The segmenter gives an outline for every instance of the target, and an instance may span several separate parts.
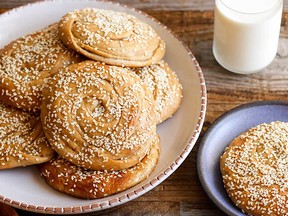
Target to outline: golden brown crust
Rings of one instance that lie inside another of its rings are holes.
[[[273,122],[269,124],[262,124],[250,129],[233,140],[230,145],[226,149],[220,160],[220,166],[225,187],[233,202],[241,209],[251,215],[271,215],[273,216],[288,215],[288,177],[287,173],[288,169],[288,123],[280,122]]]
[[[88,169],[99,170],[121,170],[135,165],[146,155],[150,148],[156,129],[154,109],[154,100],[152,94],[145,86],[138,76],[131,70],[120,67],[106,65],[92,61],[86,61],[81,63],[75,64],[70,66],[52,78],[50,85],[45,88],[41,114],[45,134],[53,148],[64,158],[74,164]]]
[[[75,52],[64,46],[61,42],[58,35],[58,24],[54,24],[42,30],[18,39],[12,42],[1,50],[0,51],[0,100],[14,107],[34,112],[40,109],[41,105],[43,86],[49,81],[50,77],[57,73],[61,68],[80,61],[83,60]]]
[[[40,117],[36,114],[29,113],[7,106],[0,102],[0,169],[7,169],[22,166],[37,164],[49,161],[54,155],[54,150],[52,150],[43,132]]]
[[[163,57],[165,53],[165,43],[149,25],[139,20],[134,16],[123,13],[108,10],[104,10],[92,8],[84,8],[86,9],[76,10],[65,15],[59,23],[59,27],[60,37],[64,44],[76,51],[91,59],[107,63],[113,65],[133,67],[140,67],[145,66],[159,62]]]
[[[92,199],[99,198],[123,191],[145,180],[153,171],[158,161],[160,150],[159,138],[157,134],[154,138],[152,147],[148,155],[145,156],[143,160],[136,165],[130,168],[124,170],[107,172],[108,171],[89,171],[74,165],[64,159],[59,157],[47,163],[39,165],[38,168],[42,176],[50,186],[57,190],[73,196],[88,199]]]
[[[135,68],[134,70],[140,77],[146,85],[148,89],[150,89],[153,93],[155,101],[155,106],[156,122],[158,125],[173,115],[179,108],[182,96],[182,87],[176,74],[164,60],[158,63],[153,65],[140,68]]]

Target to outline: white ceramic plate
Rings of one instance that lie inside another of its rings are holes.
[[[135,198],[147,192],[159,184],[175,171],[188,155],[192,149],[200,133],[204,120],[206,109],[206,89],[203,74],[195,58],[189,50],[163,25],[151,17],[137,10],[126,6],[104,1],[90,0],[59,0],[55,1],[46,1],[27,5],[5,13],[0,16],[0,49],[14,39],[45,27],[52,23],[57,22],[64,14],[78,8],[93,7],[125,12],[133,15],[152,26],[165,41],[167,45],[167,50],[165,59],[174,70],[176,71],[183,86],[183,100],[180,108],[174,116],[157,127],[157,131],[161,138],[161,154],[159,162],[155,170],[150,177],[143,182],[125,191],[105,198],[92,200],[85,200],[72,197],[56,191],[49,187],[40,176],[35,167],[20,168],[9,170],[0,171],[0,201],[8,204],[14,207],[30,211],[53,214],[66,214],[88,212],[96,211],[109,208],[126,202]]]

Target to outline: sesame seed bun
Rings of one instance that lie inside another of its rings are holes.
[[[23,110],[36,112],[40,110],[42,97],[42,92],[43,88],[50,78],[62,68],[82,60],[76,53],[62,44],[58,35],[58,24],[56,23],[42,30],[18,39],[12,42],[4,48],[0,50],[0,100],[9,105]]]
[[[222,156],[220,162],[220,166],[223,178],[224,185],[230,197],[235,204],[237,206],[249,215],[288,215],[288,164],[288,123],[284,122],[273,122],[269,124],[261,124],[245,132],[233,140]]]
[[[155,105],[156,123],[159,124],[172,116],[179,108],[182,97],[182,86],[179,81],[177,75],[163,59],[159,63],[144,67],[132,69],[137,73],[146,85],[153,93],[155,101]]]
[[[49,161],[54,155],[54,150],[50,146],[46,138],[42,129],[42,126],[39,115],[22,111],[3,104],[0,101],[0,169],[7,169],[24,166],[42,163]]]
[[[128,168],[135,165],[145,157],[151,146],[156,130],[156,123],[154,110],[155,104],[152,92],[149,91],[139,77],[132,71],[128,69],[120,67],[106,65],[92,61],[85,61],[80,63],[72,65],[55,75],[43,92],[44,97],[42,106],[41,115],[45,134],[51,145],[57,152],[62,157],[74,164],[88,169],[97,170],[119,170]]]
[[[165,44],[152,27],[133,16],[128,14],[114,11],[91,8],[84,8],[86,9],[76,10],[65,15],[59,23],[59,27],[60,37],[63,43],[74,50],[93,60],[104,62],[108,64],[120,66],[137,67],[141,67],[153,64],[159,62],[163,57],[165,53]]]
[[[42,176],[50,186],[59,191],[80,198],[90,199],[101,198],[127,189],[146,179],[153,171],[158,161],[160,152],[159,136],[155,135],[152,146],[148,154],[135,166],[119,171],[95,171],[87,170],[72,164],[63,158],[59,157],[52,160],[47,163],[39,165],[38,168]]]

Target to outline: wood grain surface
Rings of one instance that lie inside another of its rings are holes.
[[[217,117],[229,110],[241,104],[253,101],[266,100],[286,100],[288,95],[288,1],[285,2],[278,52],[273,62],[269,66],[259,73],[250,75],[240,75],[234,74],[222,68],[215,60],[212,53],[213,23],[213,12],[214,2],[210,0],[178,0],[174,1],[166,0],[120,0],[116,2],[125,3],[143,10],[156,18],[166,25],[184,41],[192,51],[199,63],[204,73],[208,94],[208,103],[206,117],[202,133],[210,126]],[[196,158],[199,140],[193,150],[183,164],[166,180],[151,191],[136,199],[124,205],[104,211],[87,214],[87,216],[102,215],[177,215],[218,216],[225,215],[213,205],[201,187],[197,176],[196,163]],[[14,7],[30,2],[34,2],[34,0],[0,0],[0,12],[6,11]],[[17,210],[20,216],[37,216],[41,214],[33,213]]]
[[[133,7],[138,8],[142,10],[157,11],[195,11],[197,10],[202,11],[209,10],[213,10],[214,6],[214,0],[109,0],[111,1],[129,5]],[[40,1],[38,0],[0,0],[0,8],[13,8],[25,4]],[[284,10],[288,9],[288,1],[284,0]]]

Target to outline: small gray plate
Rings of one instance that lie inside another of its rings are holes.
[[[220,168],[220,157],[223,153],[225,149],[233,139],[243,132],[248,130],[250,128],[263,123],[269,123],[273,121],[279,121],[288,122],[288,102],[280,101],[258,101],[236,107],[224,114],[216,120],[214,122],[206,132],[202,138],[198,152],[197,161],[197,168],[200,181],[204,189],[212,201],[223,211],[227,214],[233,216],[244,216],[245,214],[232,203],[224,188]]]

